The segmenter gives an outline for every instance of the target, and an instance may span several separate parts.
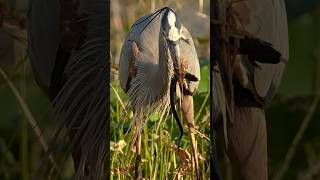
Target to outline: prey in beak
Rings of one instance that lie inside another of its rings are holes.
[[[168,50],[169,50],[174,69],[174,73],[170,84],[170,100],[171,110],[179,128],[179,135],[177,144],[179,148],[180,147],[180,143],[183,133],[183,128],[178,115],[175,104],[176,104],[177,97],[176,86],[179,81],[180,92],[181,90],[181,93],[183,89],[181,81],[181,72],[180,74],[181,63],[180,58],[181,60],[180,50],[181,28],[181,24],[175,12],[170,8],[166,8],[161,23],[162,29],[166,39],[167,45]]]
[[[182,27],[180,23],[178,18],[175,13],[171,8],[167,8],[163,16],[162,22],[162,26],[166,39],[167,45],[174,69],[174,73],[170,85],[170,102],[171,110],[179,128],[179,135],[177,143],[178,151],[180,150],[180,144],[183,134],[183,127],[181,123],[176,109],[177,95],[177,82],[181,93],[181,104],[182,116],[188,127],[191,141],[192,157],[192,178],[195,170],[195,175],[198,179],[199,175],[198,168],[197,147],[195,138],[194,117],[194,106],[192,94],[186,86],[186,81],[198,81],[196,76],[187,72],[187,68],[182,65],[182,61],[180,47],[181,40],[183,40],[189,44],[188,40],[184,37],[182,31]]]

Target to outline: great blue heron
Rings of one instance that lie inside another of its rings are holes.
[[[51,100],[58,118],[60,119],[67,132],[67,135],[62,134],[63,131],[59,130],[50,148],[51,151],[59,155],[58,162],[59,167],[55,168],[59,170],[67,156],[59,156],[67,150],[71,149],[75,168],[75,179],[105,179],[108,175],[108,157],[107,153],[109,148],[108,143],[108,133],[109,128],[107,111],[109,102],[108,95],[108,44],[109,31],[108,24],[108,0],[95,0],[94,2],[87,0],[68,0],[52,1],[30,0],[28,14],[28,49],[31,65],[38,84]],[[61,149],[61,144],[69,144],[68,149]]]
[[[143,115],[160,107],[165,110],[170,99],[171,108],[174,116],[178,122],[180,133],[178,144],[181,138],[183,129],[178,118],[178,115],[175,109],[176,95],[180,95],[183,118],[188,126],[191,140],[193,159],[196,169],[198,165],[196,150],[197,149],[194,131],[195,131],[193,100],[192,96],[197,89],[200,78],[200,68],[196,50],[191,36],[187,29],[183,26],[174,10],[168,7],[165,7],[153,13],[142,17],[133,24],[125,40],[121,51],[119,67],[120,75],[119,77],[121,86],[125,91],[129,97],[134,111],[134,119],[136,128],[135,145],[136,147],[137,161],[141,158],[140,153],[141,139],[140,135],[143,123],[142,119]],[[137,171],[136,167],[136,176],[138,176]]]
[[[236,177],[243,180],[268,179],[267,166],[267,140],[265,116],[264,108],[271,100],[277,91],[285,65],[288,59],[288,37],[286,11],[284,0],[275,1],[271,0],[262,1],[256,0],[232,1],[225,1],[221,0],[219,5],[221,26],[216,24],[219,30],[217,34],[221,41],[229,43],[221,43],[218,49],[221,53],[218,62],[220,73],[214,73],[217,79],[222,79],[225,96],[225,104],[215,104],[220,108],[221,113],[224,118],[224,127],[227,146],[227,153],[230,159]]]

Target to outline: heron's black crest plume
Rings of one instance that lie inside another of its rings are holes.
[[[147,20],[149,20],[147,24],[143,27],[140,33],[141,35],[146,28],[160,13],[164,11],[168,12],[170,9],[173,13],[175,11],[172,8],[168,7],[164,7],[146,17],[145,19],[141,20],[141,21],[134,24],[133,24],[131,28],[140,24]]]
[[[272,47],[272,44],[269,43],[256,38],[246,36],[243,38],[239,39],[240,45],[238,49],[239,53],[243,55],[247,55],[249,60],[253,63],[258,62],[263,63],[276,64],[280,62],[282,57],[281,53]],[[231,36],[230,40],[231,44],[235,44],[236,37]]]

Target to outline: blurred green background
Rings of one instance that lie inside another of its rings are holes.
[[[320,14],[319,1],[315,0],[287,0],[288,25],[289,37],[289,47],[290,56],[281,83],[279,90],[272,102],[266,109],[266,115],[268,138],[268,167],[269,179],[273,179],[275,174],[279,173],[279,169],[285,167],[284,174],[281,179],[286,180],[290,180],[297,179],[301,180],[312,179],[320,179],[320,104],[317,97],[320,93]],[[223,144],[223,140],[219,139],[218,144],[219,168],[224,179],[231,180],[231,167],[230,163],[221,149]]]
[[[305,119],[306,115],[311,115],[310,122],[306,123],[305,130],[302,134],[302,139],[296,146],[296,151],[283,179],[288,180],[302,178],[309,173],[314,174],[313,179],[320,179],[320,108],[318,104],[313,114],[310,110],[316,96],[316,90],[320,83],[320,9],[316,0],[288,0],[289,21],[290,56],[278,94],[267,110],[269,170],[270,178],[282,164],[290,146]],[[49,142],[58,123],[53,119],[51,106],[48,100],[35,83],[26,54],[26,22],[27,0],[0,0],[0,62],[0,66],[7,74],[28,106],[39,126],[43,130],[45,138]],[[0,179],[30,179],[37,169],[44,155],[43,150],[25,116],[15,95],[7,84],[8,80],[0,76]],[[205,25],[206,17],[209,13],[208,1],[194,0],[196,1],[170,0],[141,0],[133,1],[111,0],[111,17],[110,21],[111,31],[111,45],[112,63],[116,64],[124,36],[134,21],[144,13],[153,11],[166,4],[177,8],[179,14],[182,7],[189,7],[183,12],[187,12],[184,16],[190,27],[192,34],[195,38],[198,54],[201,60],[201,73],[202,81],[196,97],[196,102],[203,102],[208,94],[209,32]],[[121,116],[115,112],[120,112],[121,106],[113,94],[111,98],[112,107],[116,110],[111,116],[115,119]],[[229,166],[222,153],[220,160],[221,174],[228,179],[227,175]],[[72,176],[73,168],[71,164],[69,168],[65,169],[64,177],[69,180]],[[206,102],[199,122],[207,117],[208,109],[208,102]],[[210,151],[203,148],[208,147],[207,140],[200,138],[203,153]],[[206,119],[201,125],[204,134],[208,134],[208,123]],[[121,97],[126,98],[116,82],[113,87],[119,92]],[[167,122],[164,129],[175,131],[171,127],[171,122]],[[178,136],[176,132],[172,134],[169,130],[170,140]],[[121,139],[114,134],[112,141],[116,143]],[[158,117],[154,116],[154,122],[150,123],[151,130]],[[116,72],[113,68],[111,74],[116,80]],[[115,130],[118,124],[113,124],[114,120],[110,125]],[[202,10],[198,6],[203,3],[202,14],[197,12]],[[207,166],[208,159],[204,159],[204,166]],[[197,103],[196,108],[201,108],[201,103]],[[219,144],[218,148],[223,150],[223,146]],[[114,2],[119,2],[117,8]],[[158,147],[168,146],[163,144]],[[209,158],[208,153],[204,158]],[[5,21],[1,21],[3,15]],[[184,146],[187,146],[186,138]],[[115,163],[115,167],[119,165],[119,163]],[[173,127],[177,126],[173,122]],[[118,158],[123,157],[119,154]],[[111,93],[115,92],[111,89]]]
[[[312,174],[311,179],[320,179],[320,105],[316,98],[320,93],[320,16],[319,1],[301,1],[293,0],[287,7],[289,16],[288,17],[290,52],[289,62],[287,65],[281,84],[278,95],[274,98],[273,102],[266,112],[268,135],[269,174],[272,175],[283,165],[285,156],[288,155],[289,146],[293,147],[292,142],[295,137],[301,135],[301,141],[296,146],[296,152],[288,168],[283,179],[289,180],[294,179],[306,179]],[[315,106],[314,112],[311,106]],[[309,122],[307,116],[311,116]]]
[[[58,123],[53,120],[51,104],[36,84],[28,61],[27,54],[26,20],[27,4],[28,2],[24,0],[0,0],[0,68],[5,72],[9,79],[7,79],[0,75],[0,179],[30,179],[34,175],[44,156],[44,151],[26,117],[17,99],[12,90],[6,82],[12,82],[29,110],[30,110],[39,127],[43,130],[45,139],[49,142]]]

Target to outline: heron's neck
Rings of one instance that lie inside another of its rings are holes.
[[[169,52],[165,52],[166,50],[166,49],[159,49],[159,60],[157,69],[155,69],[153,83],[152,82],[153,86],[154,92],[158,92],[162,94],[163,95],[166,93],[169,88],[170,80],[173,73],[173,66],[171,58],[169,57],[170,55],[166,53],[170,53]]]
[[[169,88],[170,81],[173,74],[173,62],[170,56],[169,52],[165,53],[163,54],[165,54],[164,57],[160,57],[159,64],[159,70],[158,68],[159,73],[162,73],[161,80],[162,86],[166,89],[164,90],[168,90]]]

